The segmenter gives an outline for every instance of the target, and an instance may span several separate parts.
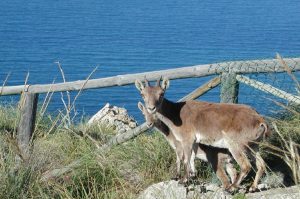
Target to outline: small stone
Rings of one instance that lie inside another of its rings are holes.
[[[245,194],[247,191],[248,190],[244,187],[240,188],[240,190],[239,188],[238,193],[243,194]]]
[[[126,132],[126,130],[124,129],[120,129],[118,132],[118,134],[121,134]]]
[[[207,185],[206,186],[206,191],[210,191],[214,192],[220,189],[221,189],[217,184],[213,184],[211,183]]]
[[[259,184],[257,187],[260,191],[270,189],[269,185],[264,183],[263,184]]]
[[[261,181],[263,185],[264,184],[268,185],[268,187],[273,188],[275,188],[283,186],[284,182],[284,177],[283,173],[279,172],[269,172],[268,174],[263,177]]]
[[[137,125],[138,124],[134,121],[131,121],[129,124],[130,129],[131,128],[135,128]]]

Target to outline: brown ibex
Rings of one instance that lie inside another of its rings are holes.
[[[210,146],[228,149],[240,167],[241,170],[238,176],[228,189],[230,191],[236,189],[251,169],[251,165],[247,155],[250,155],[255,161],[257,169],[256,175],[254,181],[249,190],[253,191],[257,189],[257,184],[265,169],[265,165],[258,151],[258,146],[257,142],[261,141],[263,137],[269,135],[269,132],[265,120],[255,110],[250,107],[245,105],[218,103],[211,103],[192,100],[190,101],[174,103],[164,98],[164,94],[169,85],[169,79],[164,79],[161,84],[161,79],[158,79],[156,86],[150,86],[147,80],[145,80],[145,85],[137,79],[135,83],[143,98],[148,112],[152,114],[158,112],[173,122],[174,126],[172,130],[176,139],[182,143],[183,149],[184,164],[186,171],[183,181],[188,180],[190,173],[190,160],[194,143],[201,143]]]
[[[196,143],[193,152],[195,157],[202,160],[210,163],[214,171],[225,189],[229,187],[230,183],[224,169],[224,163],[227,172],[230,176],[231,182],[234,182],[237,174],[236,170],[233,166],[232,162],[232,158],[229,154],[227,149],[222,149]],[[182,144],[176,139],[174,135],[170,129],[172,129],[174,125],[170,120],[158,113],[154,115],[149,113],[141,102],[139,102],[138,105],[139,108],[142,112],[145,118],[148,127],[156,127],[165,137],[168,142],[175,151],[176,153],[176,160],[177,168],[176,177],[179,178],[180,174],[180,170],[181,162],[183,158],[183,151]],[[190,162],[192,173],[195,173],[194,159],[192,154],[191,162]],[[157,115],[157,118],[154,116]]]

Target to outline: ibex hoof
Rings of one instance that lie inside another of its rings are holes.
[[[259,191],[257,190],[259,189],[255,186],[251,186],[249,189],[250,194],[251,193]]]
[[[186,187],[190,186],[191,184],[195,184],[196,183],[195,180],[194,180],[190,178],[183,178],[179,180],[178,184],[181,184],[185,186]]]
[[[230,188],[230,184],[224,184],[226,185],[222,185],[223,189],[226,191]]]
[[[181,178],[178,183],[180,184],[184,184],[187,183],[188,180],[185,178]]]
[[[226,191],[233,195],[234,194],[238,192],[238,187],[236,187],[236,186],[232,184],[233,185],[231,185],[224,189],[226,190]]]
[[[180,176],[178,175],[175,176],[170,179],[173,180],[178,181],[180,178]]]
[[[196,172],[190,172],[190,177],[195,178],[196,176]]]
[[[191,184],[190,179],[186,178],[181,178],[178,183],[184,185],[185,187],[189,186],[190,182]]]

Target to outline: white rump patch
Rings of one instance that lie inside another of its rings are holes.
[[[197,153],[196,155],[196,159],[197,157],[199,159],[207,162],[207,160],[208,162],[207,157],[205,153]]]
[[[226,139],[223,138],[213,143],[212,146],[220,148],[228,148],[228,143]]]
[[[196,143],[201,143],[201,139],[202,141],[204,137],[199,133],[196,133],[195,138],[196,136],[196,141],[195,139]]]

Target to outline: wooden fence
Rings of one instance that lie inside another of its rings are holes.
[[[17,140],[23,157],[28,158],[30,153],[29,145],[35,124],[36,111],[38,102],[38,94],[42,93],[57,92],[80,90],[93,89],[133,84],[137,78],[143,80],[145,76],[149,80],[156,80],[162,76],[171,79],[177,79],[190,78],[219,75],[178,101],[192,100],[197,98],[216,86],[221,85],[221,91],[220,95],[222,103],[237,103],[238,97],[239,83],[243,83],[294,103],[300,104],[300,97],[286,92],[267,84],[248,78],[243,74],[258,73],[276,73],[300,71],[300,58],[291,58],[281,59],[279,56],[277,59],[263,60],[239,61],[227,62],[212,64],[200,65],[164,70],[141,73],[114,76],[105,78],[85,80],[53,84],[22,85],[16,86],[4,86],[0,87],[0,96],[22,94],[21,117],[17,131]],[[112,145],[121,144],[147,130],[145,123],[130,131],[119,135],[112,138],[97,151],[99,152],[109,149]],[[42,180],[46,180],[52,177],[58,176],[81,164],[81,160],[77,160],[64,168],[51,171],[44,175]]]

